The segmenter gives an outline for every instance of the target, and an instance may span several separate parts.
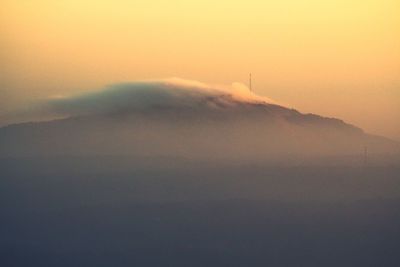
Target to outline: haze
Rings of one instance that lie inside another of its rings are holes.
[[[400,24],[400,6],[397,0],[345,1],[341,0],[315,1],[195,1],[64,1],[16,1],[4,0],[0,12],[0,112],[4,114],[39,99],[50,96],[67,95],[99,88],[111,83],[177,76],[212,83],[247,82],[249,71],[254,75],[253,85],[257,93],[290,105],[304,112],[311,112],[331,117],[337,117],[361,127],[368,132],[400,140],[400,78],[400,36],[398,32]]]
[[[293,0],[267,1],[113,0],[2,0],[0,7],[0,215],[0,266],[85,267],[167,266],[218,267],[277,267],[290,266],[329,267],[400,266],[400,209],[400,2],[396,0]],[[249,87],[249,72],[253,78]]]

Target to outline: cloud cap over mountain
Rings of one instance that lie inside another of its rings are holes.
[[[71,97],[50,98],[40,103],[28,113],[33,117],[28,121],[38,121],[35,116],[42,120],[53,117],[62,119],[39,123],[27,123],[0,128],[0,143],[5,155],[63,155],[85,155],[124,154],[140,156],[166,156],[192,158],[233,158],[243,160],[265,160],[270,158],[286,160],[296,154],[300,158],[306,155],[336,155],[359,154],[367,143],[371,152],[384,153],[398,149],[398,145],[388,141],[367,135],[360,129],[338,119],[326,118],[312,114],[303,114],[293,109],[278,105],[269,99],[257,96],[244,85],[216,86],[174,78],[165,80],[127,83],[112,85],[102,90]]]
[[[44,102],[40,107],[41,110],[57,114],[70,116],[105,113],[123,110],[141,110],[154,107],[195,107],[200,105],[208,99],[230,99],[235,102],[244,103],[276,103],[270,99],[253,94],[245,85],[238,83],[234,83],[230,86],[218,85],[211,85],[195,81],[187,80],[176,78],[170,78],[170,79],[124,83],[111,85],[101,90],[70,97],[61,97],[51,98]]]

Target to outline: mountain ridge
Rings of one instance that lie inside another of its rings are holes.
[[[399,153],[400,145],[391,140],[366,134],[362,129],[335,118],[329,118],[310,113],[304,114],[290,107],[286,107],[266,98],[257,96],[245,86],[236,84],[229,88],[211,86],[193,81],[172,80],[155,82],[143,82],[115,85],[100,91],[67,98],[50,99],[38,108],[38,114],[45,118],[54,117],[59,119],[46,121],[15,124],[0,128],[0,156],[77,155],[126,155],[150,157],[176,157],[219,160],[224,159],[250,161],[279,159],[284,161],[294,157],[320,157],[336,155],[363,154],[366,146],[371,154]]]
[[[366,134],[359,128],[336,118],[327,118],[314,114],[304,114],[294,109],[289,109],[278,105],[256,103],[258,104],[242,104],[235,106],[230,105],[205,111],[201,108],[188,108],[154,107],[144,110],[111,112],[91,115],[82,115],[48,121],[13,124],[0,128],[0,142],[4,155],[52,155],[66,154],[70,155],[93,154],[127,154],[148,156],[155,155],[193,157],[206,157],[211,152],[216,158],[235,157],[242,157],[247,160],[262,157],[266,159],[290,155],[329,154],[347,154],[352,151],[361,152],[364,143],[368,143],[372,152],[376,150],[381,153],[388,147],[396,146],[394,141]],[[352,149],[345,150],[350,142]]]

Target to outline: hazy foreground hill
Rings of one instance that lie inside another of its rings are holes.
[[[387,155],[400,152],[399,144],[386,139],[365,134],[362,130],[337,119],[327,118],[311,114],[303,114],[295,110],[272,103],[247,91],[232,91],[205,87],[201,84],[183,84],[175,82],[170,83],[122,85],[100,92],[69,99],[58,100],[47,103],[46,107],[50,112],[63,114],[65,118],[44,122],[34,122],[11,125],[0,129],[0,153],[1,157],[14,156],[45,155],[124,155],[147,156],[166,156],[207,159],[270,160],[287,160],[292,157],[349,156],[361,156],[367,147],[368,153]]]
[[[320,165],[286,166],[258,164],[222,164],[194,162],[171,158],[95,157],[40,157],[1,159],[0,200],[0,266],[74,267],[78,266],[103,267],[213,266],[265,267],[305,266],[354,267],[377,266],[398,267],[400,262],[398,250],[400,243],[400,169],[398,165],[374,166],[330,166]]]

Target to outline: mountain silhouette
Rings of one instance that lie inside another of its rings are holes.
[[[256,96],[244,88],[225,89],[208,87],[202,84],[174,80],[165,82],[128,84],[113,86],[102,91],[73,98],[51,100],[43,107],[54,113],[62,114],[65,118],[48,121],[19,123],[0,128],[0,156],[71,155],[123,155],[146,156],[167,156],[208,159],[266,160],[277,159],[287,160],[292,157],[309,157],[361,155],[367,147],[369,153],[380,154],[395,153],[399,151],[399,144],[386,138],[366,134],[361,129],[334,118],[328,118],[313,114],[304,114],[294,109],[277,104],[265,98]]]

